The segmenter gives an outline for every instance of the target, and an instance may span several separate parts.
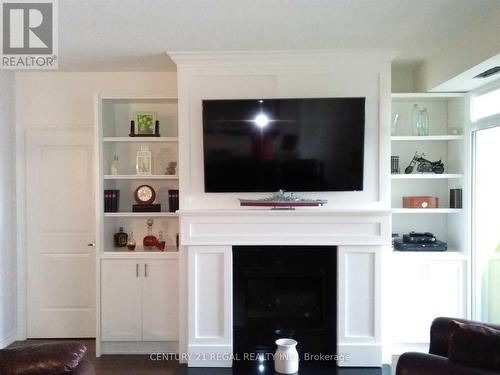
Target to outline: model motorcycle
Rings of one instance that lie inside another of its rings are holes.
[[[416,164],[418,163],[417,168],[417,172],[424,173],[429,173],[442,174],[444,171],[444,165],[441,160],[432,162],[426,159],[425,158],[425,154],[420,154],[416,151],[415,154],[409,165],[405,168],[405,174],[411,174],[413,171]]]

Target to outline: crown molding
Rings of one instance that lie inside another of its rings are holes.
[[[178,67],[187,67],[216,66],[220,67],[239,66],[302,66],[306,65],[311,66],[326,66],[334,64],[357,61],[368,62],[390,62],[397,56],[397,52],[384,50],[304,50],[301,51],[279,50],[277,51],[176,51],[166,52],[167,56],[175,62]]]

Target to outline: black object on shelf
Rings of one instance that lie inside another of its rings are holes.
[[[161,212],[161,205],[159,204],[133,204],[132,209],[133,212]]]
[[[453,208],[458,209],[462,208],[462,189],[450,189],[450,208]]]
[[[133,137],[136,136],[135,133],[135,122],[132,120],[130,123],[130,131],[129,136]]]
[[[399,160],[399,156],[391,156],[391,174],[398,174],[400,173]]]
[[[104,190],[104,212],[118,212],[120,191],[118,190],[111,189],[109,190]]]
[[[447,243],[442,241],[437,240],[434,242],[423,242],[409,243],[405,242],[401,239],[394,239],[394,249],[401,251],[447,251]]]
[[[410,162],[410,163],[405,169],[405,174],[411,174],[414,170],[415,164],[417,167],[417,172],[424,173],[433,173],[440,174],[444,173],[444,165],[441,160],[435,161],[430,161],[425,158],[425,154],[421,153],[417,151]]]
[[[175,189],[170,189],[172,190],[168,190],[169,208],[169,212],[176,212],[179,208],[179,190]]]
[[[124,247],[127,245],[128,237],[127,232],[126,234],[123,230],[123,227],[120,227],[118,232],[114,234],[114,241],[115,247]]]

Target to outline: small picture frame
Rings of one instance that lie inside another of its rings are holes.
[[[139,175],[151,175],[152,173],[152,156],[148,146],[141,146],[141,150],[137,152],[136,163],[136,174]]]
[[[131,132],[130,136],[141,137],[146,137],[159,136],[159,127],[157,123],[156,116],[156,112],[133,112],[133,124],[134,124],[131,128]]]

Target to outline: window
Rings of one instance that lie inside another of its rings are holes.
[[[477,96],[476,96],[471,99],[471,119],[473,122],[481,119],[487,117],[500,113],[500,88]]]

